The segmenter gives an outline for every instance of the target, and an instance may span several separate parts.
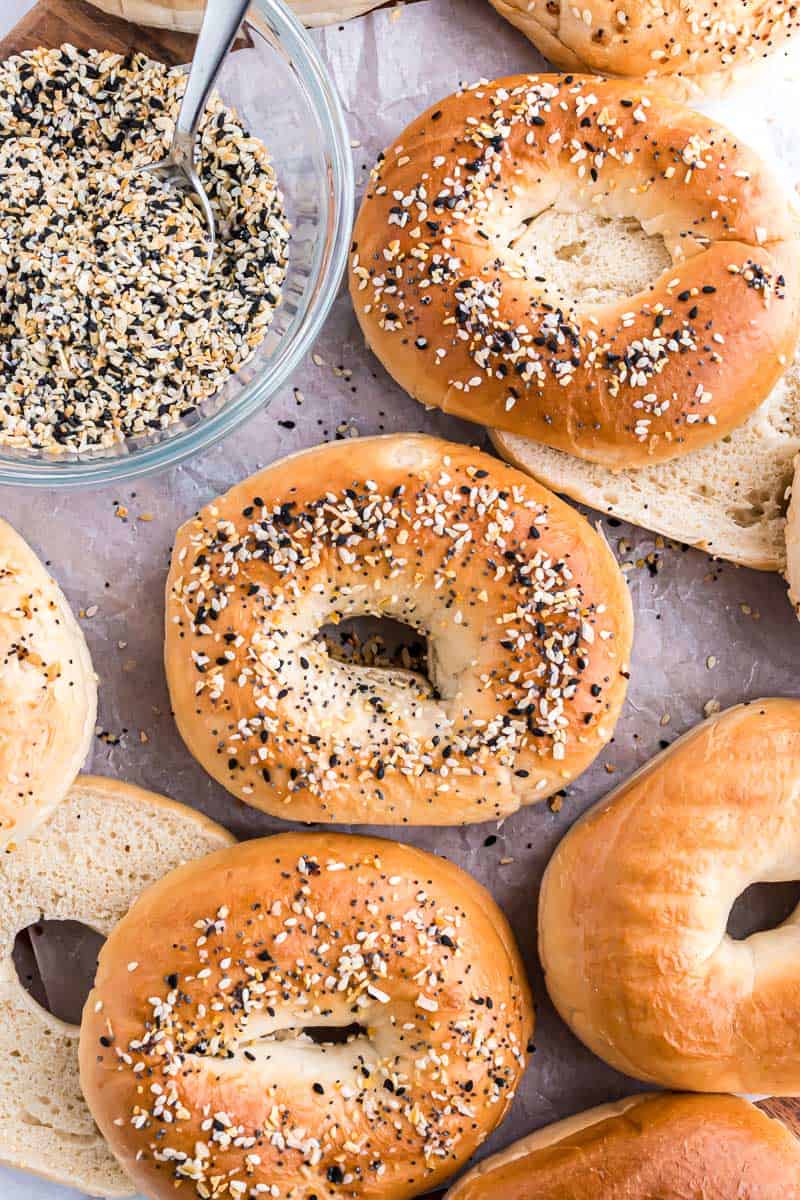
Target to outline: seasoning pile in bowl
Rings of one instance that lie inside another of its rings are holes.
[[[159,431],[192,412],[251,357],[271,323],[285,278],[289,232],[281,196],[264,144],[249,134],[235,113],[216,98],[210,102],[201,127],[200,176],[218,222],[218,240],[211,268],[207,269],[208,233],[193,199],[137,168],[165,157],[185,84],[186,74],[140,55],[78,50],[68,46],[27,51],[0,64],[0,445],[59,453],[111,446],[129,437]]]

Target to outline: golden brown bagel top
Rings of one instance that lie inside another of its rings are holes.
[[[433,106],[402,133],[376,166],[355,225],[350,270],[352,301],[368,342],[392,375],[422,403],[516,433],[604,465],[622,468],[667,459],[721,438],[753,412],[790,362],[798,331],[798,258],[788,201],[759,159],[723,127],[635,82],[576,76],[518,76],[474,86]],[[597,304],[573,303],[527,269],[527,258],[512,246],[530,218],[554,206],[560,211],[584,210],[602,218],[634,218],[651,234],[660,234],[673,263],[644,292]]]
[[[446,1200],[481,1200],[501,1196],[506,1200],[644,1200],[783,1200],[800,1200],[800,1142],[780,1121],[771,1119],[747,1101],[728,1095],[642,1095],[589,1110],[539,1130],[480,1163],[449,1190]]]
[[[221,1196],[226,1200],[356,1200],[400,1200],[432,1187],[458,1169],[506,1113],[524,1067],[533,1014],[522,964],[507,922],[487,892],[463,871],[433,855],[383,839],[303,832],[248,842],[180,868],[144,892],[101,950],[95,986],[86,1003],[80,1038],[81,1082],[91,1111],[122,1165],[139,1189],[155,1199]],[[351,1030],[348,1042],[318,1044],[330,1026]],[[317,1043],[302,1032],[315,1028]]]
[[[594,1053],[629,1075],[677,1088],[775,1096],[800,1094],[800,907],[780,926],[734,941],[725,930],[735,899],[753,883],[800,879],[800,700],[766,699],[731,709],[693,729],[585,815],[562,840],[545,872],[539,901],[539,944],[548,990],[561,1015]]]
[[[624,698],[633,624],[627,586],[606,543],[579,514],[522,473],[472,448],[414,434],[328,444],[277,462],[208,505],[178,532],[167,588],[166,669],[176,719],[187,745],[214,777],[248,803],[288,819],[337,822],[450,824],[496,818],[557,791],[586,767],[610,738]],[[428,635],[430,682],[411,672],[366,668],[334,660],[316,635],[323,625],[366,613],[406,622]]]
[[[578,5],[563,0],[491,0],[499,11],[524,32],[557,68],[623,76],[641,76],[682,93],[719,92],[742,70],[765,60],[797,32],[799,15],[795,0],[584,0]]]

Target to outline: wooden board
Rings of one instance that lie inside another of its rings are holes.
[[[101,48],[123,53],[135,48],[158,60],[168,63],[189,62],[195,41],[192,35],[136,25],[103,13],[84,0],[39,0],[8,35],[0,41],[0,61],[10,55],[39,45],[54,46],[69,42],[82,49]],[[770,1116],[782,1120],[800,1138],[800,1098],[772,1098],[757,1103]],[[444,1193],[433,1193],[429,1200],[435,1200]]]

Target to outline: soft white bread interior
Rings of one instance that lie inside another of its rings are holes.
[[[111,14],[141,25],[171,29],[182,32],[195,33],[199,30],[205,5],[203,0],[92,0],[96,7]],[[288,0],[289,5],[306,26],[321,26],[338,22],[361,14],[378,5],[373,0]],[[248,15],[257,27],[261,19],[255,7]]]
[[[446,1200],[488,1200],[499,1195],[508,1200],[649,1200],[656,1197],[693,1199],[736,1196],[740,1200],[796,1200],[800,1195],[800,1142],[782,1122],[771,1118],[745,1099],[724,1095],[692,1095],[663,1093],[634,1096],[618,1102],[602,1105],[557,1122],[523,1138],[474,1167],[449,1190]]]
[[[800,362],[797,358],[757,411],[741,426],[716,443],[667,462],[616,472],[515,435],[495,430],[491,434],[496,449],[507,460],[553,490],[600,511],[750,568],[781,571],[787,560],[786,497],[793,473],[793,460],[800,450]],[[800,597],[800,510],[793,525],[797,528],[796,592]]]
[[[0,1162],[79,1189],[90,1195],[130,1196],[135,1190],[115,1161],[93,1121],[80,1091],[78,1061],[78,1029],[49,1014],[22,987],[11,957],[17,932],[40,920],[76,920],[106,936],[143,889],[180,864],[232,844],[235,839],[222,828],[191,809],[131,785],[105,778],[82,776],[45,824],[31,834],[15,853],[0,858]]]
[[[785,574],[789,587],[789,598],[799,618],[800,616],[800,453],[793,459],[793,477],[790,493],[790,499],[787,511],[785,531],[785,541],[786,557]]]
[[[66,794],[86,758],[93,735],[97,702],[96,678],[84,636],[59,586],[27,543],[8,523],[0,519],[0,850],[13,848],[50,813]]]
[[[140,25],[169,29],[179,32],[196,33],[200,27],[205,6],[205,0],[91,0],[95,7],[112,15]]]

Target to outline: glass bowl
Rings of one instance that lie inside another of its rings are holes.
[[[351,231],[354,189],[349,138],[340,102],[319,55],[300,23],[278,0],[258,0],[245,22],[249,43],[227,57],[216,86],[225,101],[235,107],[248,128],[267,145],[284,199],[291,228],[288,269],[279,305],[266,336],[249,362],[196,411],[164,430],[128,440],[110,448],[59,454],[0,447],[0,484],[58,488],[106,484],[147,474],[188,459],[221,439],[266,404],[298,364],[319,333],[337,291],[343,273]]]

